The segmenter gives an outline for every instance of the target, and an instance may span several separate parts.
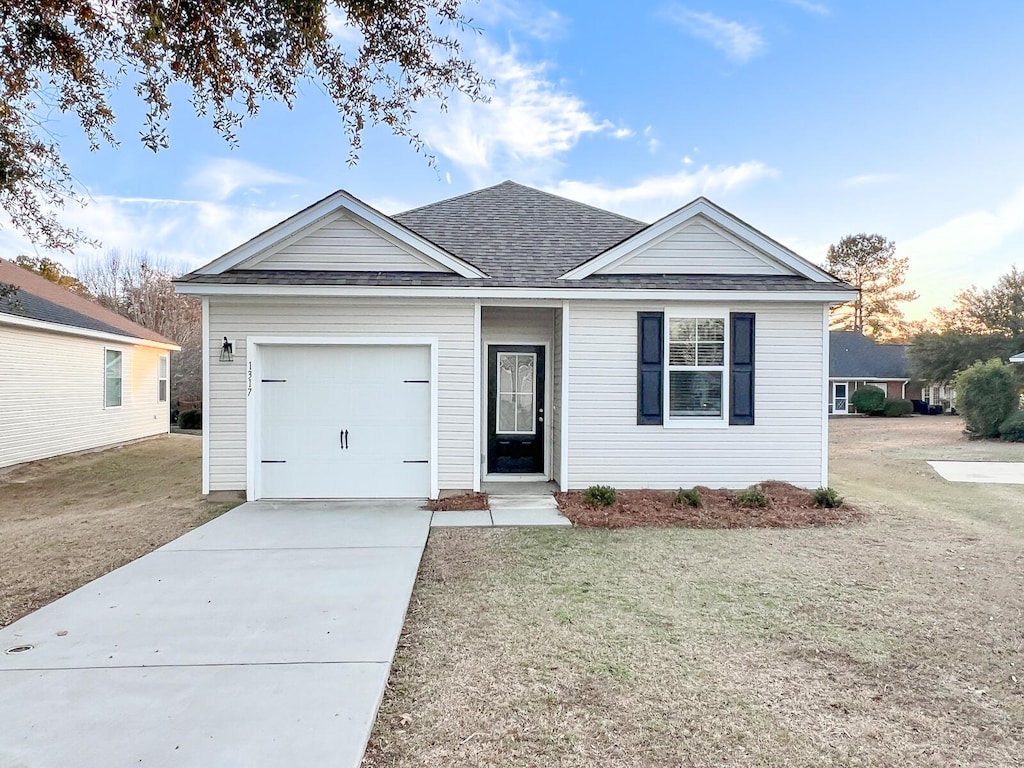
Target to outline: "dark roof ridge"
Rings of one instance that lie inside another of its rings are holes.
[[[473,190],[457,195],[428,203],[389,215],[392,218],[418,212],[444,203],[448,203],[459,200],[475,196],[507,184],[516,184],[510,180],[506,180],[483,188]]]
[[[647,226],[647,223],[624,215],[617,212],[602,208],[542,189],[523,184],[510,179],[507,179],[496,184],[430,203],[411,209],[394,214],[392,216],[400,216],[417,212],[434,206],[472,197],[485,192],[505,186],[511,186],[537,193],[604,214],[613,216],[632,224]]]

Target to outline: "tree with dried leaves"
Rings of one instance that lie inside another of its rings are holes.
[[[833,330],[859,331],[877,340],[884,341],[905,337],[907,333],[906,323],[900,304],[916,299],[918,294],[911,290],[902,289],[910,260],[895,255],[895,243],[879,234],[861,234],[845,236],[828,249],[825,267],[836,276],[858,289],[858,298],[833,310],[830,325]]]
[[[0,204],[16,227],[41,248],[69,250],[84,235],[61,224],[56,211],[69,198],[81,203],[55,137],[48,132],[48,116],[57,111],[74,115],[93,149],[116,144],[111,94],[130,87],[147,109],[141,141],[154,152],[168,146],[167,126],[173,93],[187,92],[192,108],[232,144],[238,128],[269,100],[294,105],[301,84],[311,82],[324,91],[338,109],[354,163],[367,125],[383,124],[421,150],[424,145],[410,124],[416,103],[431,97],[441,101],[456,90],[479,99],[485,85],[470,61],[464,60],[456,34],[469,24],[459,0],[107,0],[4,0],[0,5]],[[334,32],[341,26],[349,32],[343,38]]]
[[[78,278],[100,303],[112,310],[170,339],[182,347],[180,352],[172,353],[170,386],[172,403],[198,401],[202,399],[202,312],[200,298],[175,293],[172,278],[186,270],[150,258],[145,252],[124,254],[117,250],[110,250],[101,258],[82,264],[78,271]]]
[[[13,262],[18,266],[30,271],[61,287],[84,296],[90,296],[89,292],[73,274],[60,263],[48,257],[42,256],[36,256],[18,255]]]
[[[937,330],[915,336],[909,354],[913,374],[931,381],[949,381],[956,372],[966,369],[976,362],[998,358],[1003,360],[1024,350],[1024,273],[1013,266],[1009,272],[998,279],[993,287],[984,290],[974,286],[957,294],[952,308],[935,310]],[[1018,365],[1016,372],[1020,384],[1024,385],[1024,370]]]

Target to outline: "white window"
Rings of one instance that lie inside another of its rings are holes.
[[[510,353],[498,352],[497,357],[497,416],[496,433],[528,435],[536,434],[536,409],[535,405],[536,391],[536,353]]]
[[[168,356],[160,356],[159,361],[158,392],[158,402],[167,402],[168,398],[168,377],[169,363]]]
[[[108,408],[122,406],[122,352],[117,350],[105,349],[104,397],[104,406]]]
[[[716,421],[724,423],[724,415],[727,411],[726,392],[727,346],[726,316],[703,315],[699,316],[667,316],[668,330],[666,337],[666,409],[670,420]]]

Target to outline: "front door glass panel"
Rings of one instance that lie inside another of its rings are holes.
[[[498,378],[497,385],[497,434],[532,435],[536,433],[536,355],[532,353],[514,353],[498,352],[497,357]]]

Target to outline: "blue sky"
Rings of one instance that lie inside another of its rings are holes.
[[[115,99],[120,146],[91,153],[73,123],[58,119],[51,125],[90,204],[67,209],[63,218],[109,247],[144,251],[187,269],[207,261],[339,187],[390,213],[511,179],[652,222],[702,193],[810,260],[821,262],[829,244],[852,232],[878,232],[896,241],[898,254],[911,258],[910,285],[922,294],[907,313],[920,318],[970,284],[989,285],[1024,254],[1024,45],[1024,3],[844,2],[837,0],[776,0],[608,3],[526,0],[484,0],[464,6],[482,33],[466,35],[466,52],[496,84],[486,105],[455,97],[444,114],[431,103],[420,104],[415,126],[437,157],[436,170],[403,141],[378,128],[367,132],[358,166],[347,165],[348,147],[330,104],[310,83],[293,111],[271,103],[239,133],[240,147],[232,149],[178,97],[170,125],[171,149],[154,155],[137,142],[143,112],[129,91]],[[8,258],[33,249],[6,225],[0,232],[0,255]],[[76,257],[56,255],[71,267]]]

